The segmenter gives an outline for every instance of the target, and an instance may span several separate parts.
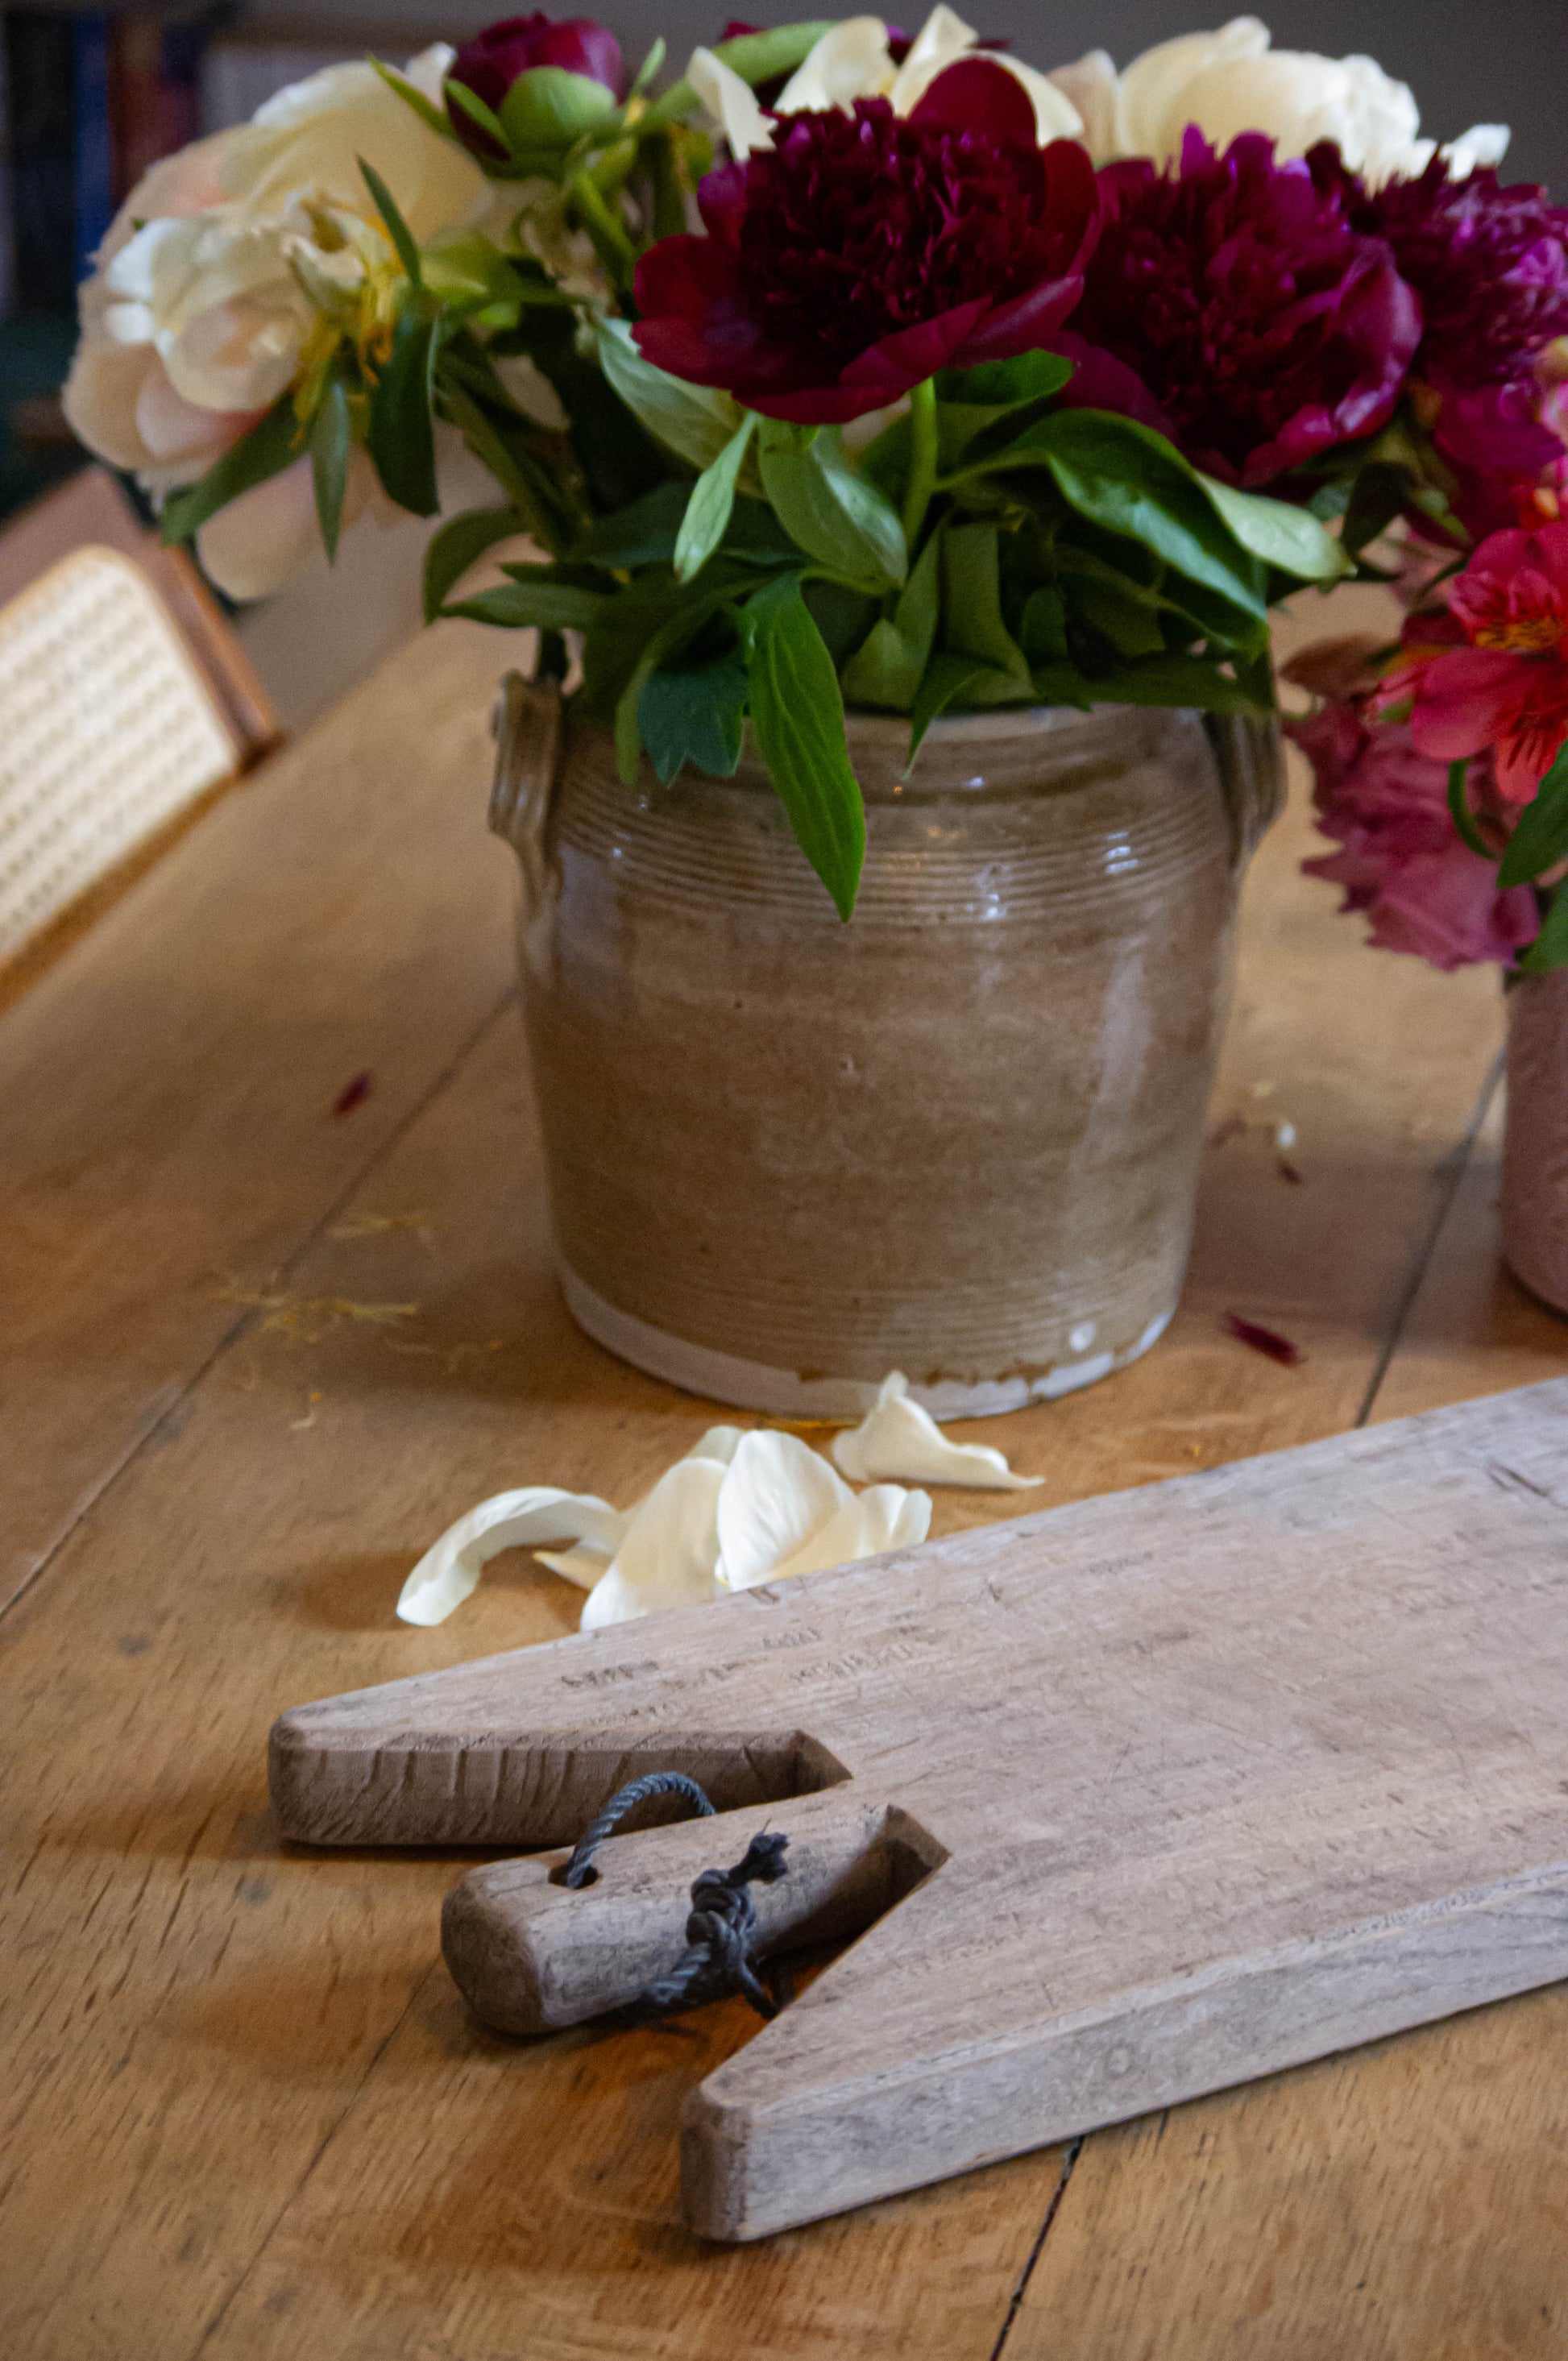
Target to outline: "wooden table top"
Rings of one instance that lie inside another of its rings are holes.
[[[755,2022],[739,2001],[652,2029],[505,2043],[467,2019],[435,1947],[452,1858],[287,1852],[266,1807],[264,1737],[286,1705],[566,1631],[580,1596],[521,1555],[497,1562],[472,1602],[433,1631],[398,1626],[391,1605],[415,1555],[486,1492],[537,1480],[630,1499],[709,1422],[711,1410],[613,1361],[573,1329],[555,1293],[511,977],[509,856],[483,832],[488,704],[508,647],[474,626],[444,624],[401,653],[184,842],[0,1024],[0,1386],[8,1897],[0,2347],[8,2361],[1534,2361],[1568,2353],[1568,1987],[1558,1987],[740,2250],[706,2248],[679,2225],[674,2130],[682,2099]],[[938,1533],[1568,1371],[1568,1329],[1511,1284],[1496,1252],[1497,979],[1370,952],[1298,864],[1310,837],[1299,796],[1255,862],[1192,1270],[1174,1330],[1143,1363],[1087,1392],[970,1430],[1049,1477],[1043,1494],[936,1494]],[[1307,1358],[1282,1368],[1221,1333],[1226,1309],[1286,1331]],[[1280,1175],[1267,1129],[1224,1123],[1235,1112],[1294,1123],[1299,1183]],[[369,1093],[341,1115],[334,1103],[365,1071]]]

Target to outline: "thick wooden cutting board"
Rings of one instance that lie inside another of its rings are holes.
[[[679,1956],[692,1876],[738,1858],[759,1826],[790,1833],[789,1876],[755,1893],[770,1948],[828,1932],[868,1930],[796,2003],[691,2095],[683,2138],[683,2187],[694,2227],[744,2240],[1568,1975],[1568,1379],[1026,1518],[839,1571],[299,1708],[272,1732],[272,1795],[284,1833],[309,1844],[569,1843],[620,1782],[652,1766],[689,1770],[730,1816],[613,1839],[593,1886],[568,1893],[537,1858],[475,1869],[448,1898],[443,1939],[455,1976],[487,2023],[522,2033],[579,2021],[630,1995]]]

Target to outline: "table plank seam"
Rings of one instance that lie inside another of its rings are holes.
[[[405,2004],[370,2055],[357,2083],[344,2102],[334,2120],[320,2138],[293,2185],[263,2232],[248,2259],[190,2350],[187,2361],[200,2361],[263,2259],[278,2232],[360,2102],[384,2054],[400,2033],[420,1998],[443,1965],[438,1955],[419,1978]]]
[[[1499,1050],[1482,1084],[1464,1134],[1436,1166],[1431,1176],[1436,1200],[1425,1229],[1418,1236],[1384,1341],[1353,1424],[1357,1429],[1367,1423],[1402,1340],[1411,1312],[1423,1285],[1442,1233],[1452,1214],[1485,1123],[1503,1079],[1505,1054]]]
[[[263,1315],[261,1306],[245,1306],[185,1378],[181,1379],[159,1411],[128,1442],[120,1455],[82,1496],[27,1576],[0,1604],[0,1621],[34,1591],[83,1524],[106,1500],[167,1425],[195,1395],[229,1352],[257,1326]],[[273,1272],[279,1280],[288,1279],[375,1174],[389,1160],[424,1115],[456,1080],[499,1021],[517,1004],[517,987],[510,985],[453,1052],[413,1103],[334,1196]]]
[[[1003,2361],[1003,2352],[1028,2290],[1029,2284],[1086,2140],[1083,2135],[1065,2144],[1058,2181],[1047,2203],[1041,2224],[1015,2283],[1004,2318],[989,2361]]]

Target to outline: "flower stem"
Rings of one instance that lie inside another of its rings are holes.
[[[610,209],[586,167],[574,173],[568,185],[585,226],[618,289],[623,291],[630,286],[636,256],[624,228]]]
[[[937,404],[934,379],[928,379],[916,385],[910,394],[911,466],[902,520],[911,561],[915,555],[916,544],[936,484],[938,450]]]

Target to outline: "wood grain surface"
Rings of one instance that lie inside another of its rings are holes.
[[[707,1605],[294,1708],[271,1733],[271,1800],[285,1837],[323,1845],[481,1841],[567,1848],[630,1776],[679,1769],[732,1818],[632,1829],[604,1845],[590,1890],[565,1891],[538,1859],[474,1869],[446,1898],[442,1949],[458,1987],[486,2026],[536,2036],[630,2004],[679,1957],[692,1881],[771,1826],[788,1834],[786,1873],[754,1897],[762,1954],[835,1935],[864,1938],[691,2098],[681,2126],[685,2216],[709,2236],[748,2240],[1568,1975],[1568,1381],[1560,1380],[1073,1505]]]
[[[499,1562],[451,1624],[414,1632],[391,1620],[400,1581],[434,1532],[487,1491],[539,1479],[630,1500],[712,1413],[612,1362],[570,1328],[549,1278],[534,1138],[508,985],[508,857],[482,838],[488,696],[510,648],[442,626],[219,812],[0,1026],[7,1506],[18,1573],[37,1576],[4,1621],[7,1992],[1,2348],[20,2361],[316,2354],[336,2361],[699,2361],[1044,2354],[1084,2361],[1289,2356],[1289,2361],[1543,2361],[1563,2350],[1562,1994],[1519,2000],[1233,2094],[733,2252],[692,2240],[677,2219],[674,2133],[684,2095],[752,2032],[739,2004],[630,2035],[582,2028],[520,2046],[477,2030],[437,1960],[436,1916],[463,1859],[290,1854],[265,1813],[264,1740],[274,1714],[300,1698],[454,1663],[571,1629],[580,1597],[526,1559]],[[1157,1353],[1101,1389],[980,1429],[1067,1500],[1568,1370],[1568,1332],[1497,1269],[1491,1135],[1470,1136],[1502,1035],[1496,980],[1369,952],[1296,862],[1313,844],[1299,801],[1259,854],[1245,903],[1243,961],[1184,1312]],[[1287,1330],[1308,1357],[1279,1368],[1219,1333],[1225,1308]],[[938,1494],[938,1534],[1007,1514],[998,1496]],[[1232,1115],[1293,1120],[1299,1184],[1280,1178],[1268,1129],[1226,1129]],[[345,1082],[369,1067],[378,1086],[350,1117],[327,1113]],[[418,1307],[376,1322],[333,1304]],[[213,1300],[234,1281],[271,1308]]]

